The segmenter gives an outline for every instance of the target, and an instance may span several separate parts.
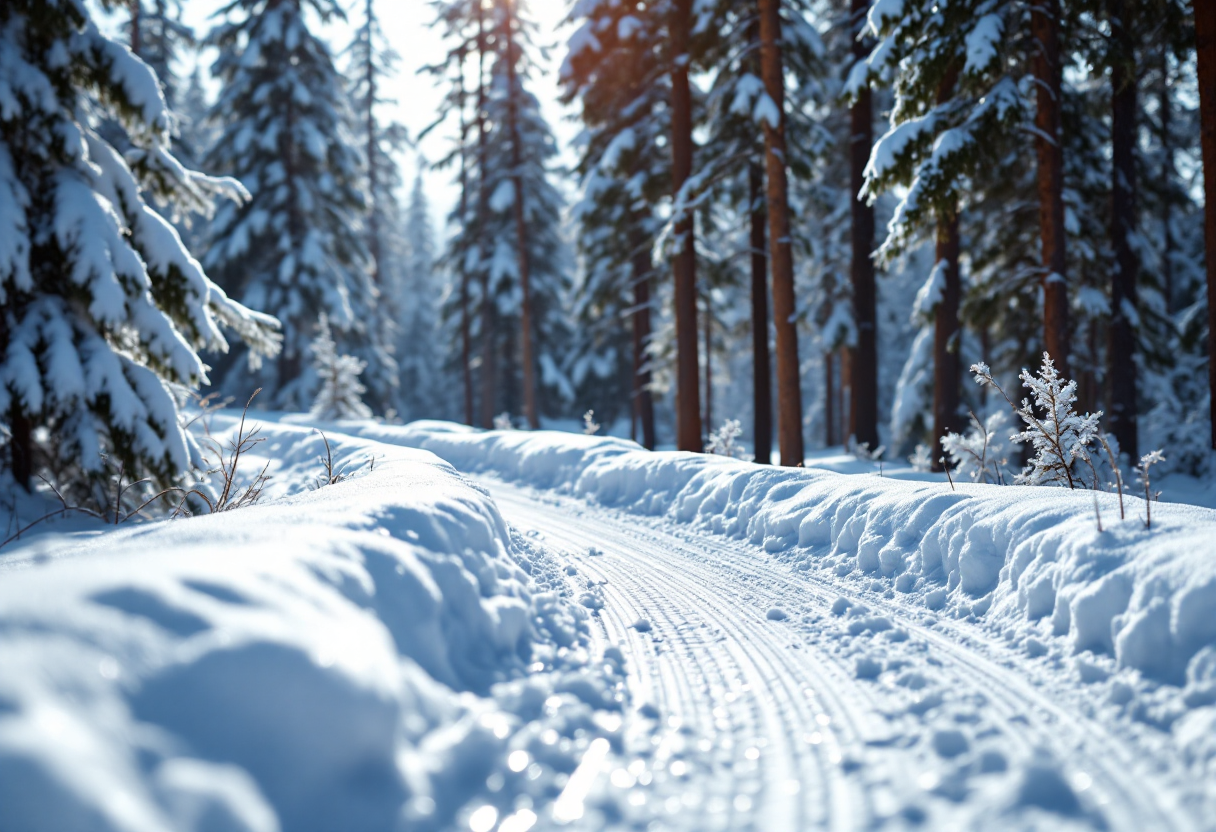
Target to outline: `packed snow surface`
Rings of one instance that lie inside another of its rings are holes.
[[[272,459],[273,484],[262,504],[229,514],[35,538],[0,554],[0,829],[451,829],[508,832],[536,829],[761,830],[1216,830],[1216,511],[1158,504],[1146,529],[1143,500],[1097,495],[1045,488],[956,485],[814,469],[775,469],[717,457],[644,451],[627,441],[559,433],[483,432],[444,423],[320,425],[352,479],[312,490],[324,444],[305,416],[272,417],[257,461]]]

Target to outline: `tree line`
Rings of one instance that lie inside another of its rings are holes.
[[[521,0],[434,0],[435,30],[446,44],[444,60],[423,69],[445,93],[431,130],[445,124],[451,144],[434,166],[450,173],[458,193],[438,250],[420,174],[409,189],[400,159],[410,137],[385,114],[402,71],[372,0],[231,0],[201,37],[181,23],[182,0],[111,0],[104,5],[124,22],[121,36],[104,35],[85,7],[67,0],[17,0],[0,10],[13,104],[0,111],[0,310],[9,469],[25,484],[41,472],[99,494],[114,468],[169,483],[198,463],[198,450],[180,424],[187,394],[205,384],[243,401],[260,386],[263,406],[308,410],[329,385],[357,393],[381,419],[452,418],[487,427],[575,418],[590,406],[604,424],[623,421],[644,446],[723,447],[715,427],[745,416],[757,462],[770,462],[774,426],[781,462],[801,465],[808,441],[874,455],[884,445],[943,467],[940,440],[989,410],[988,387],[967,383],[963,368],[982,363],[1005,388],[1046,350],[1061,376],[1076,379],[1080,407],[1105,410],[1117,446],[1134,460],[1141,444],[1166,447],[1170,464],[1196,474],[1210,472],[1213,310],[1207,300],[1216,272],[1216,212],[1210,210],[1216,155],[1216,10],[1183,0],[577,0],[560,56],[561,97],[578,119],[573,170],[560,169],[559,149],[536,93],[547,45]],[[183,58],[201,45],[216,47],[214,101],[198,69],[186,77]],[[346,20],[354,37],[338,52],[313,29]]]

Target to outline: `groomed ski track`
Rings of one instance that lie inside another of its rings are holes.
[[[1129,731],[1126,719],[1115,732],[1084,688],[974,622],[958,621],[904,603],[878,584],[841,580],[776,561],[750,543],[479,475],[509,523],[566,563],[571,587],[595,613],[602,650],[618,646],[626,655],[636,718],[625,753],[649,760],[639,782],[639,766],[612,775],[612,786],[631,790],[627,803],[668,829],[780,832],[806,830],[916,829],[1027,830],[1107,829],[1119,832],[1178,832],[1213,829],[1169,752],[1158,753],[1152,731]]]

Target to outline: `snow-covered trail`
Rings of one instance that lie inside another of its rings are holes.
[[[1103,724],[1087,690],[1008,645],[990,630],[900,602],[879,582],[866,589],[821,573],[796,570],[746,543],[487,477],[480,477],[507,521],[570,562],[567,572],[595,608],[605,645],[621,645],[628,661],[634,700],[643,714],[627,752],[650,757],[650,788],[613,777],[613,786],[632,787],[628,802],[687,830],[837,830],[886,828],[977,829],[1099,829],[1157,832],[1211,829],[1211,821],[1186,794],[1186,775],[1150,732]]]

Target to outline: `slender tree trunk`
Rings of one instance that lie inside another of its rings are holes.
[[[804,458],[802,423],[802,406],[797,336],[793,259],[788,200],[784,103],[784,82],[780,49],[781,27],[779,12],[780,0],[758,0],[760,23],[762,77],[766,92],[775,107],[778,118],[777,124],[764,123],[765,155],[770,258],[772,273],[778,391],[778,437],[782,466],[802,466]]]
[[[650,274],[652,266],[649,251],[644,241],[634,238],[633,243],[633,297],[634,307],[632,319],[634,363],[633,394],[637,415],[641,426],[643,446],[650,450],[654,450],[656,443],[653,396],[650,388],[651,376],[646,355],[646,348],[649,342],[651,321]]]
[[[878,371],[875,267],[871,255],[874,247],[875,221],[874,207],[860,196],[865,180],[864,172],[873,142],[873,125],[871,91],[867,86],[859,95],[851,110],[850,166],[851,170],[850,191],[852,196],[851,265],[854,316],[858,337],[850,361],[850,431],[857,442],[875,449],[879,445],[878,422]],[[864,22],[870,0],[852,0],[853,28],[859,28]],[[853,51],[856,60],[865,59],[872,45],[862,40],[854,40]]]
[[[830,351],[824,354],[824,367],[825,381],[824,386],[825,446],[831,447],[836,444],[835,413],[835,395],[834,391],[835,385],[834,371],[835,355]]]
[[[1111,276],[1112,313],[1109,333],[1108,370],[1111,397],[1109,414],[1112,431],[1122,451],[1134,460],[1138,459],[1136,376],[1135,353],[1136,335],[1133,323],[1137,300],[1136,281],[1139,269],[1138,259],[1129,238],[1136,230],[1136,170],[1135,147],[1137,132],[1137,85],[1133,39],[1128,25],[1126,0],[1107,0],[1107,9],[1115,55],[1111,76],[1112,92],[1112,165],[1111,240],[1115,258],[1115,269]]]
[[[1063,156],[1061,122],[1062,80],[1059,37],[1060,25],[1060,0],[1037,0],[1030,8],[1034,55],[1033,68],[1036,85],[1035,143],[1038,160],[1038,184],[1044,299],[1044,345],[1062,376],[1069,377],[1069,320],[1065,255],[1066,235],[1063,199]]]
[[[961,336],[959,318],[961,287],[959,271],[960,239],[956,205],[947,216],[938,215],[936,231],[935,269],[942,269],[943,289],[934,313],[934,426],[933,443],[936,451],[941,438],[948,431],[958,431],[960,366],[959,352]],[[957,63],[948,70],[939,87],[937,101],[941,105],[952,97],[958,77]],[[935,453],[932,460],[932,469],[939,472],[945,468],[941,456]]]
[[[1211,424],[1211,445],[1216,450],[1216,4],[1206,0],[1193,0],[1197,47],[1198,85],[1200,98],[1201,142],[1204,172],[1205,214],[1204,233],[1208,307],[1208,354]]]
[[[10,420],[10,463],[12,475],[17,484],[24,488],[27,492],[31,492],[33,471],[33,451],[32,422],[26,415],[14,411]]]
[[[1167,314],[1174,314],[1174,285],[1173,264],[1174,244],[1172,230],[1172,218],[1173,190],[1177,177],[1172,140],[1170,78],[1168,55],[1163,53],[1161,59],[1161,75],[1159,93],[1160,139],[1162,154],[1161,181],[1167,192],[1162,202],[1162,276],[1165,305]]]
[[[530,429],[535,430],[540,428],[536,392],[533,313],[530,285],[530,268],[526,219],[524,185],[522,172],[523,158],[519,125],[519,92],[516,75],[517,48],[515,40],[513,0],[504,0],[504,32],[507,50],[508,98],[508,125],[512,140],[512,159],[515,196],[514,213],[516,236],[517,260],[521,292],[521,357],[524,388],[523,395],[525,416]]]
[[[683,211],[674,228],[678,251],[673,259],[677,353],[677,446],[679,450],[701,452],[703,448],[700,408],[697,312],[696,255],[693,217],[691,211]],[[671,29],[673,62],[671,71],[672,95],[672,187],[677,200],[691,173],[692,140],[691,95],[688,76],[690,59],[691,10],[692,0],[674,0],[674,17]]]
[[[713,415],[712,411],[713,399],[712,368],[712,334],[713,312],[708,286],[705,297],[704,324],[705,381],[705,412],[704,429],[707,434],[713,432]]]
[[[478,240],[477,244],[482,291],[481,312],[481,331],[482,351],[480,372],[481,426],[487,429],[493,428],[496,404],[497,358],[495,339],[496,319],[488,272],[484,267],[485,257],[485,228],[488,211],[487,171],[488,159],[487,134],[485,112],[486,99],[485,78],[485,62],[487,50],[487,42],[484,21],[484,6],[479,4],[477,8],[478,33],[477,38],[478,62],[477,114],[479,183],[476,222]]]
[[[129,0],[131,17],[130,22],[130,49],[136,56],[141,56],[142,52],[142,4],[143,0]]]
[[[463,258],[459,258],[460,301],[461,368],[465,424],[474,425],[474,395],[473,391],[470,298],[470,283],[468,270]],[[467,138],[468,125],[465,112],[465,92],[463,72],[465,53],[461,50],[458,60],[458,105],[460,113],[460,140],[459,167],[460,201],[460,226],[462,233],[467,233],[468,223]]]
[[[959,317],[961,290],[958,261],[960,252],[959,221],[957,215],[949,219],[938,220],[935,268],[944,268],[944,286],[941,298],[935,312],[934,347],[934,438],[935,445],[947,431],[958,431],[960,427],[959,411],[960,399],[960,368],[959,343],[961,336]],[[933,470],[943,470],[943,465],[936,456],[933,462]]]
[[[763,204],[763,171],[759,164],[752,162],[749,166],[749,201],[751,268],[752,339],[753,353],[753,397],[755,462],[762,464],[771,464],[772,436],[772,404],[771,371],[769,351],[769,330],[765,211]]]
[[[381,263],[378,203],[377,137],[378,131],[374,111],[376,96],[376,79],[372,45],[372,38],[374,15],[373,0],[366,0],[366,16],[368,31],[368,48],[364,72],[368,93],[367,109],[365,115],[366,151],[368,170],[369,204],[370,210],[368,216],[368,249],[372,262],[372,279],[375,286],[379,287],[381,283]]]

